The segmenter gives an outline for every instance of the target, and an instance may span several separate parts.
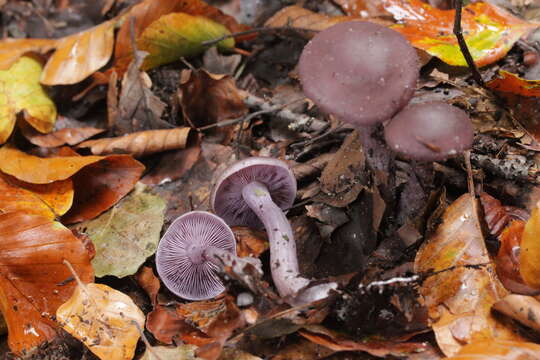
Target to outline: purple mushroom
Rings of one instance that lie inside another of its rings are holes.
[[[221,266],[232,264],[243,260],[236,257],[236,245],[233,233],[229,227],[222,219],[211,213],[200,211],[192,211],[177,218],[168,229],[160,241],[156,255],[156,262],[158,274],[167,288],[172,292],[180,297],[190,300],[202,300],[211,298],[223,292],[225,288],[217,274]]]
[[[300,276],[296,250],[296,245],[292,229],[283,211],[288,209],[293,203],[296,193],[296,179],[287,165],[278,159],[257,157],[251,157],[234,163],[218,178],[211,196],[211,204],[216,214],[221,217],[230,225],[241,225],[259,228],[263,225],[269,236],[272,278],[280,296],[295,304],[295,299],[301,299],[301,302],[311,302],[327,296],[329,289],[337,286],[333,283],[320,286],[319,291],[309,290],[299,293],[309,285],[310,281]]]
[[[441,102],[427,102],[429,103],[414,104],[409,106],[395,116],[385,128],[385,139],[390,148],[414,160],[427,161],[440,161],[457,155],[471,147],[473,140],[473,128],[466,112],[454,106]]]
[[[298,66],[300,78],[305,94],[323,110],[336,116],[340,119],[359,128],[363,141],[363,145],[369,161],[378,147],[373,137],[382,122],[388,120],[409,103],[414,93],[419,75],[419,65],[416,51],[406,39],[399,33],[386,27],[374,23],[361,21],[351,21],[335,25],[317,34],[305,47],[301,55]]]

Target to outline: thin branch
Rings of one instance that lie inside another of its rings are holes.
[[[264,27],[256,28],[240,32],[228,34],[215,39],[205,41],[201,43],[204,46],[211,46],[216,44],[226,39],[241,36],[260,33],[271,33],[287,31],[302,32],[315,33],[320,31],[318,30],[309,29],[305,28],[301,28],[286,26],[282,27]]]
[[[454,22],[453,32],[456,37],[461,51],[472,74],[473,78],[478,85],[485,88],[485,84],[469,50],[465,40],[463,36],[461,23],[462,11],[462,4],[463,0],[454,0],[455,13]]]

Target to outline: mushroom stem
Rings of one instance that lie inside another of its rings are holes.
[[[297,258],[295,240],[291,226],[282,210],[274,203],[266,186],[260,182],[254,181],[244,186],[242,192],[243,199],[251,209],[259,218],[264,225],[269,238],[270,248],[270,258],[272,277],[275,285],[281,297],[293,297],[303,288],[309,284],[309,280],[300,276]]]

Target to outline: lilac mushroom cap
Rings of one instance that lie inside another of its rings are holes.
[[[474,133],[469,117],[466,112],[454,106],[441,102],[430,102],[428,103],[414,104],[409,106],[395,116],[385,128],[385,139],[390,148],[397,152],[416,160],[427,161],[440,161],[455,156],[471,147],[473,140]]]
[[[395,31],[375,23],[359,21],[351,21],[335,25],[319,33],[305,46],[299,61],[299,73],[304,92],[311,99],[325,112],[333,114],[342,120],[357,126],[367,126],[388,120],[409,102],[413,95],[419,74],[419,65],[416,51],[402,35]]]
[[[224,219],[229,226],[246,226],[256,228],[262,228],[262,223],[258,216],[251,209],[243,199],[242,190],[244,186],[256,180],[266,186],[275,204],[283,210],[290,208],[295,200],[297,188],[296,179],[286,163],[278,159],[261,157],[251,157],[235,163],[226,169],[216,181],[211,197],[211,205],[217,215]]]
[[[179,297],[190,300],[200,300],[212,298],[225,290],[224,286],[216,273],[219,268],[210,257],[216,252],[225,251],[236,256],[236,248],[234,235],[229,227],[222,219],[210,213],[201,211],[192,211],[177,218],[168,229],[160,241],[156,255],[156,262],[158,274],[167,288]]]

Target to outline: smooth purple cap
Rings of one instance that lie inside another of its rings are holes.
[[[190,300],[202,300],[212,298],[223,292],[225,288],[217,274],[218,266],[204,259],[202,255],[204,249],[210,246],[225,250],[236,255],[236,246],[233,232],[223,220],[211,213],[200,211],[192,211],[177,218],[170,226],[160,241],[156,255],[156,262],[158,274],[167,288],[179,297]]]
[[[267,187],[274,203],[283,210],[289,209],[293,204],[297,191],[296,179],[286,163],[278,159],[261,157],[250,157],[233,164],[222,173],[215,183],[211,197],[211,205],[215,213],[222,218],[231,226],[246,226],[254,228],[262,228],[263,226],[257,215],[250,209],[243,199],[242,194],[243,186],[255,181],[262,183]]]
[[[299,61],[299,73],[304,93],[324,111],[332,114],[344,121],[356,126],[367,126],[388,120],[409,102],[414,93],[419,75],[419,64],[416,51],[406,39],[399,33],[386,27],[374,23],[361,21],[351,21],[335,25],[318,33],[304,48]]]
[[[440,161],[457,155],[472,146],[474,131],[468,115],[465,111],[443,102],[427,102],[429,103],[414,104],[409,106],[395,116],[385,128],[385,140],[391,149],[413,159],[424,161]]]

